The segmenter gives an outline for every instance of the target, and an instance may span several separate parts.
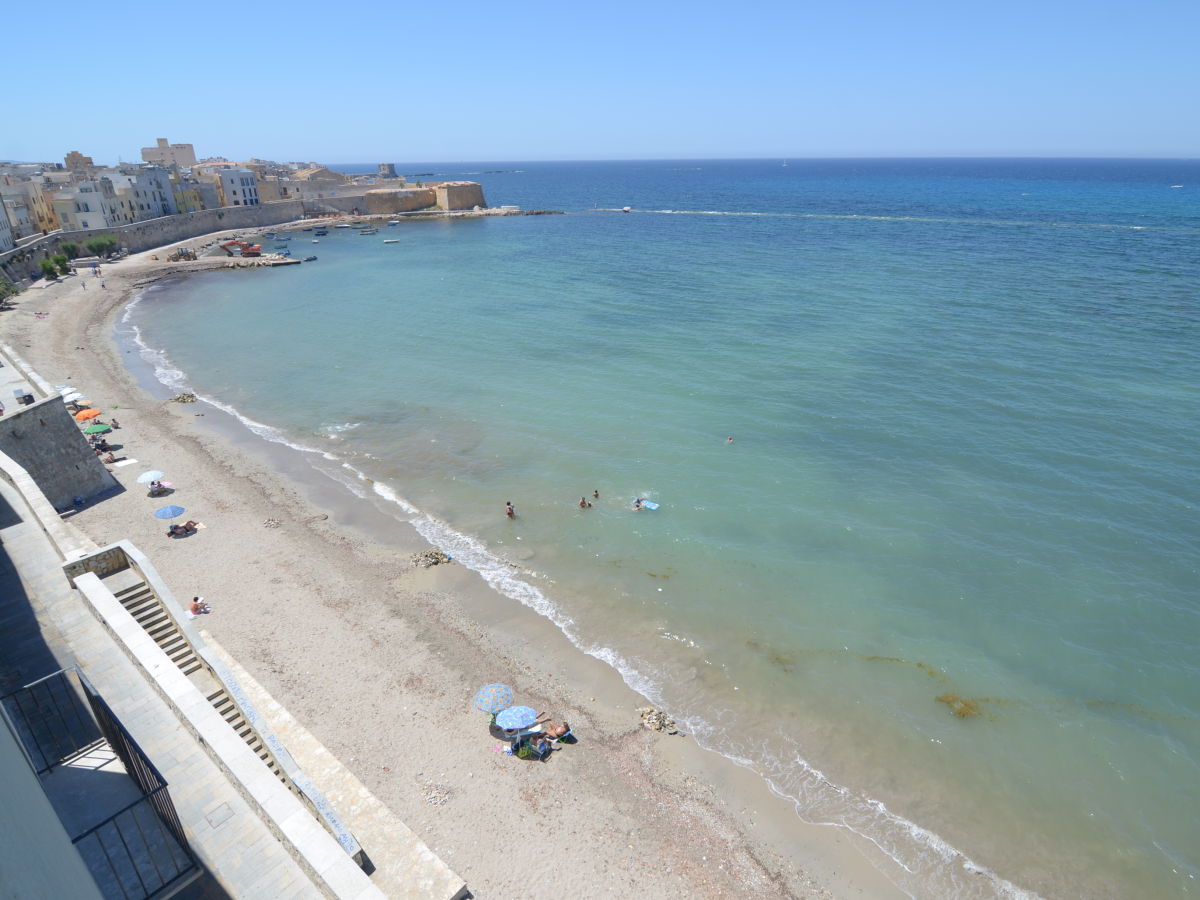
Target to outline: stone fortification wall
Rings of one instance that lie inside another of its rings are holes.
[[[365,209],[365,203],[361,192],[356,195],[311,201],[290,200],[245,207],[223,207],[158,218],[112,228],[70,232],[57,232],[18,249],[0,255],[0,275],[15,284],[27,283],[32,273],[38,272],[38,261],[60,251],[62,242],[73,242],[81,248],[88,239],[103,235],[115,235],[122,246],[132,252],[138,252],[221,230],[254,228],[275,225],[303,218],[307,214],[327,211],[348,212]]]
[[[0,450],[26,471],[55,510],[71,506],[74,498],[89,499],[115,486],[115,480],[95,454],[60,398],[56,395],[25,407],[8,406],[6,414],[0,418]]]
[[[435,206],[437,202],[435,190],[428,188],[411,188],[407,189],[380,189],[368,191],[365,196],[367,213],[383,215],[429,208]]]
[[[472,209],[477,206],[481,208],[487,208],[481,184],[471,182],[446,182],[436,186],[437,206],[445,210],[453,210]]]

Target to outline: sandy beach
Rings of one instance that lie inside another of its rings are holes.
[[[138,461],[112,470],[124,489],[83,509],[70,520],[100,545],[127,537],[148,554],[177,597],[203,596],[214,610],[202,626],[483,898],[509,897],[535,888],[585,897],[903,897],[885,875],[889,861],[872,846],[844,829],[807,825],[753,773],[698,747],[692,739],[643,729],[636,709],[647,704],[610,667],[577,651],[550,622],[488,588],[475,574],[452,563],[424,569],[411,559],[429,546],[409,527],[331,483],[324,489],[290,477],[288,460],[208,403],[172,403],[153,393],[125,366],[112,324],[135,291],[157,279],[229,264],[225,257],[169,264],[163,247],[103,267],[103,278],[82,275],[20,294],[0,317],[1,337],[51,383],[73,385],[122,427],[109,436],[118,454]],[[509,757],[470,700],[480,685],[495,681],[513,685],[519,701],[570,723],[579,741],[556,750],[542,763]],[[206,527],[188,538],[168,540],[137,474],[161,468],[175,487],[171,500]],[[193,248],[216,239],[215,235],[182,243]]]

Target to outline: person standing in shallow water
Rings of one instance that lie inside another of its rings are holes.
[[[515,510],[511,502],[506,501],[505,508],[505,513],[507,517],[511,519],[515,518]]]

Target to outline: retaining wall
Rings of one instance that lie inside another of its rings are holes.
[[[116,482],[92,449],[59,396],[56,395],[28,406],[8,406],[9,412],[0,419],[0,450],[28,474],[55,509],[64,509],[72,506],[74,498],[88,499],[114,487]]]
[[[40,275],[38,261],[61,251],[61,245],[66,242],[76,243],[82,252],[86,240],[103,235],[114,235],[121,246],[131,252],[147,250],[221,230],[264,227],[304,218],[306,213],[364,211],[366,206],[362,193],[354,196],[327,198],[312,201],[289,200],[244,207],[221,207],[163,217],[111,228],[69,232],[56,232],[0,255],[0,273],[10,282],[19,285],[29,282],[34,275]]]

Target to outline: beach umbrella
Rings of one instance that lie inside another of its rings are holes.
[[[475,696],[473,702],[476,708],[486,713],[495,714],[507,708],[512,704],[513,696],[512,688],[499,682],[483,686]]]
[[[165,476],[164,472],[157,470],[150,470],[139,475],[136,480],[139,483],[147,483],[153,481],[161,481]]]
[[[97,423],[88,426],[83,430],[85,434],[103,434],[112,431],[111,426],[103,423]]]
[[[78,421],[85,421],[96,417],[102,414],[100,410],[94,409],[79,410],[75,415],[75,419]]]
[[[163,519],[169,519],[178,517],[184,515],[185,508],[175,505],[169,505],[158,509],[153,514],[156,518]]]
[[[538,716],[537,712],[528,706],[513,706],[502,711],[496,717],[495,724],[499,727],[506,730],[520,730],[528,727],[536,721]]]
[[[71,390],[73,391],[62,392],[61,399],[66,403],[74,403],[80,400],[84,399],[83,394],[77,391]]]

